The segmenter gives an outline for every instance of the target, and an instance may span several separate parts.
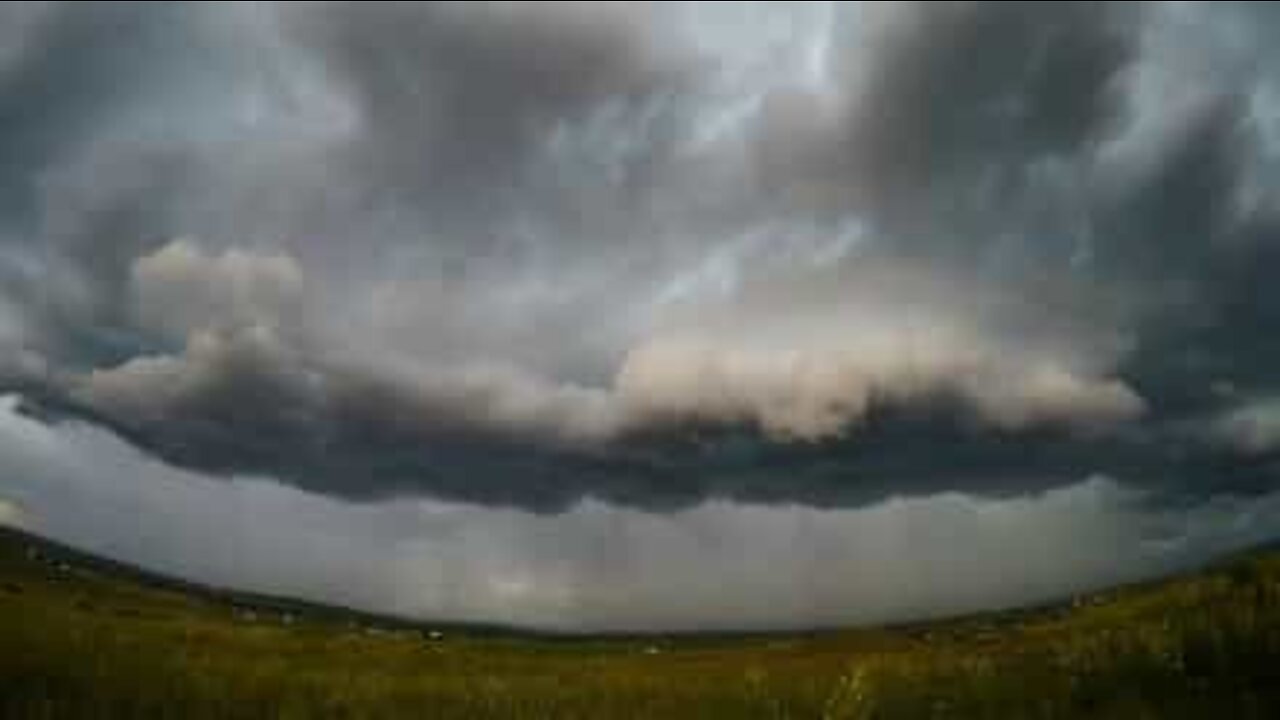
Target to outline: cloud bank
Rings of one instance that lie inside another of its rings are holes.
[[[20,398],[27,417],[105,432],[188,480],[265,477],[321,503],[460,503],[481,512],[571,518],[590,506],[619,516],[700,518],[713,507],[803,513],[878,512],[919,503],[1044,503],[1096,476],[1164,511],[1265,499],[1275,490],[1276,304],[1267,270],[1280,258],[1280,59],[1270,45],[1277,14],[1246,3],[759,3],[728,7],[697,3],[47,3],[5,3],[0,29],[0,391]]]
[[[8,397],[0,406],[0,441],[5,470],[20,480],[8,489],[40,518],[34,527],[93,550],[203,582],[311,597],[424,618],[508,623],[557,630],[659,631],[806,628],[939,615],[1059,598],[1069,593],[1185,566],[1230,548],[1267,538],[1277,530],[1277,495],[1199,505],[1187,512],[1162,511],[1110,480],[1092,479],[1039,495],[993,502],[955,494],[893,501],[861,510],[816,510],[795,506],[744,506],[717,502],[663,516],[586,501],[558,517],[425,500],[349,505],[259,479],[240,478],[232,485],[157,463],[104,431],[79,423],[50,427],[15,413],[16,401]]]

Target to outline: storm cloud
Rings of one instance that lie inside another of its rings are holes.
[[[880,513],[918,503],[1049,503],[1081,491],[1141,498],[1146,512],[1247,506],[1275,493],[1280,309],[1269,275],[1280,255],[1280,57],[1271,46],[1278,15],[1263,3],[748,3],[45,3],[6,3],[0,10],[0,384],[31,422],[112,436],[180,480],[267,478],[318,504],[457,503],[530,524],[600,514],[655,534],[665,516],[715,526],[717,512]]]
[[[422,500],[353,504],[244,476],[231,484],[163,465],[99,429],[79,422],[50,427],[17,414],[15,398],[0,399],[0,467],[14,479],[5,492],[22,503],[30,527],[93,551],[204,583],[308,597],[437,621],[482,621],[564,631],[639,631],[785,629],[926,617],[1061,598],[1066,594],[1193,565],[1222,552],[1272,537],[1277,529],[1277,493],[1246,499],[1220,499],[1173,511],[1152,506],[1145,498],[1104,478],[1091,478],[1050,492],[1005,500],[983,500],[956,494],[897,500],[858,510],[818,510],[790,505],[758,506],[712,503],[670,514],[653,514],[587,501],[558,516]],[[0,501],[0,523],[11,522],[15,501]]]

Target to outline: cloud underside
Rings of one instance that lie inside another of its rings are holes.
[[[809,628],[950,614],[1061,598],[1067,594],[1174,570],[1275,535],[1280,495],[1215,500],[1173,510],[1156,506],[1110,480],[1092,479],[1032,497],[990,501],[956,494],[884,502],[862,509],[819,510],[797,507],[713,503],[662,515],[587,501],[558,516],[422,500],[351,504],[256,479],[230,484],[159,463],[100,429],[82,424],[46,425],[17,414],[15,398],[0,398],[0,456],[13,478],[0,502],[0,524],[29,516],[32,528],[89,550],[199,582],[321,600],[437,621],[464,620],[573,631],[647,631]]]
[[[835,507],[951,492],[1006,499],[1106,476],[1170,502],[1270,492],[1278,456],[1275,319],[1266,269],[1275,261],[1280,62],[1267,43],[1274,14],[1240,4],[964,3],[723,10],[630,3],[584,9],[569,3],[262,3],[249,6],[11,3],[0,14],[0,384],[38,418],[100,425],[168,464],[221,476],[264,475],[321,495],[366,501],[406,495],[562,513],[586,498],[659,511],[723,500]],[[769,38],[774,23],[732,14],[769,11],[787,18],[789,31]]]

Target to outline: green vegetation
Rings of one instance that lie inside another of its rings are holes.
[[[1280,554],[1257,554],[1181,580],[1119,591],[1054,610],[974,618],[922,626],[789,637],[562,640],[390,630],[375,634],[358,622],[308,614],[295,618],[276,610],[247,612],[216,598],[148,586],[103,570],[30,557],[25,543],[0,537],[0,718],[161,718],[677,718],[1197,718],[1221,715],[1234,719],[1280,717]]]

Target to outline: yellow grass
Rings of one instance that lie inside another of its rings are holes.
[[[405,718],[1063,718],[1280,718],[1280,556],[1257,556],[1160,586],[1126,590],[1078,608],[1027,615],[992,616],[919,627],[788,637],[563,640],[430,634],[404,630],[375,635],[345,621],[303,615],[289,625],[279,612],[262,610],[253,621],[218,600],[147,587],[106,574],[28,558],[19,542],[0,542],[0,717],[11,718]]]

